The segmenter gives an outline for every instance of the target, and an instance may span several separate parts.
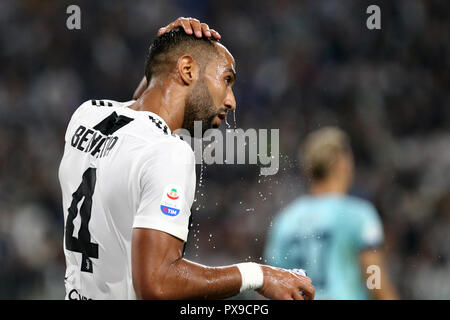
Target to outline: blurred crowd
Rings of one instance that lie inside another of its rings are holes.
[[[258,165],[197,165],[197,197],[192,209],[193,219],[186,252],[186,258],[208,265],[226,265],[243,261],[265,262],[261,254],[275,215],[291,201],[308,190],[297,155],[298,149],[307,133],[322,126],[335,125],[349,133],[355,154],[356,178],[350,193],[373,202],[382,218],[385,234],[385,246],[391,278],[402,299],[450,299],[450,41],[450,1],[413,0],[377,1],[306,0],[302,1],[187,1],[181,0],[89,1],[8,0],[0,3],[0,299],[60,299],[64,297],[63,211],[57,173],[63,150],[65,129],[72,113],[83,101],[94,98],[128,101],[142,76],[146,52],[158,29],[180,16],[197,17],[221,33],[223,43],[235,57],[237,64],[237,81],[234,87],[237,103],[236,122],[229,118],[230,125],[245,129],[251,128],[280,129],[280,168],[276,175],[260,177]],[[367,6],[376,2],[381,8],[381,30],[366,29]],[[68,30],[66,7],[77,3],[81,9],[81,30]],[[256,293],[244,293],[237,298],[256,298]]]

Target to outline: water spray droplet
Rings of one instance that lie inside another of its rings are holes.
[[[231,127],[229,123],[228,122],[228,118],[227,120],[228,113],[227,115],[224,120],[225,120],[225,122],[227,129],[230,129]]]

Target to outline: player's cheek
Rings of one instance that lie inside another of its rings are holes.
[[[225,84],[220,81],[220,79],[215,79],[211,84],[209,88],[214,101],[215,105],[221,105],[225,99],[227,94],[227,88]]]

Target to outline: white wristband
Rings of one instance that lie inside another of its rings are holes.
[[[248,290],[253,290],[261,288],[263,284],[264,279],[264,275],[262,269],[259,264],[251,262],[242,263],[236,264],[241,274],[242,281],[240,291],[241,292]]]

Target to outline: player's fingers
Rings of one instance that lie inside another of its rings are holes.
[[[315,287],[310,284],[306,284],[308,285],[303,285],[301,290],[302,292],[303,297],[308,300],[313,300],[315,295]]]
[[[190,18],[180,18],[178,21],[179,26],[181,26],[187,34],[192,35],[194,31],[190,22]]]
[[[179,20],[182,19],[181,17],[179,18],[167,25],[158,29],[157,36],[160,36],[166,32],[171,30],[177,27],[177,23],[179,27],[180,25]]]
[[[191,18],[188,18],[180,17],[169,25],[166,29],[166,31],[167,31],[180,27],[182,27],[185,33],[190,34],[194,33],[193,32],[189,19]]]
[[[287,291],[285,292],[276,299],[278,300],[294,300],[294,298],[292,294],[289,292]]]
[[[189,18],[190,24],[195,34],[198,38],[201,38],[202,36],[202,30],[201,25],[199,20],[194,18]]]
[[[162,28],[158,29],[157,36],[161,36],[162,35],[166,32],[167,28],[165,27],[160,27]]]
[[[201,28],[204,35],[208,38],[212,37],[211,36],[211,33],[209,27],[206,23],[201,23]]]
[[[304,298],[310,300],[314,299],[315,291],[315,289],[310,280],[310,278],[299,275],[296,275],[296,286],[298,289],[298,291],[302,291],[302,294]]]
[[[213,29],[210,29],[210,31],[213,37],[217,39],[220,39],[221,37],[221,36],[218,32]]]
[[[204,35],[209,38],[211,36],[217,39],[221,39],[221,35],[216,31],[208,28],[210,27],[205,23],[200,23],[199,19],[192,18],[188,18],[180,17],[174,21],[166,26],[159,28],[157,32],[157,36],[160,36],[165,33],[178,27],[182,27],[185,32],[190,35],[194,33],[197,37],[201,37]]]
[[[305,282],[311,284],[312,282],[311,278],[310,278],[306,276],[301,275],[295,272],[292,272],[291,270],[291,274],[293,274],[296,278],[300,279],[300,280]]]
[[[295,290],[294,290],[292,294],[293,301],[294,300],[304,300],[303,296],[302,295],[299,291]]]
[[[179,27],[182,27],[185,33],[190,34],[194,33],[193,32],[190,22],[189,18],[180,17],[174,21],[166,26],[159,29],[157,33],[158,37],[159,36],[169,31]]]

